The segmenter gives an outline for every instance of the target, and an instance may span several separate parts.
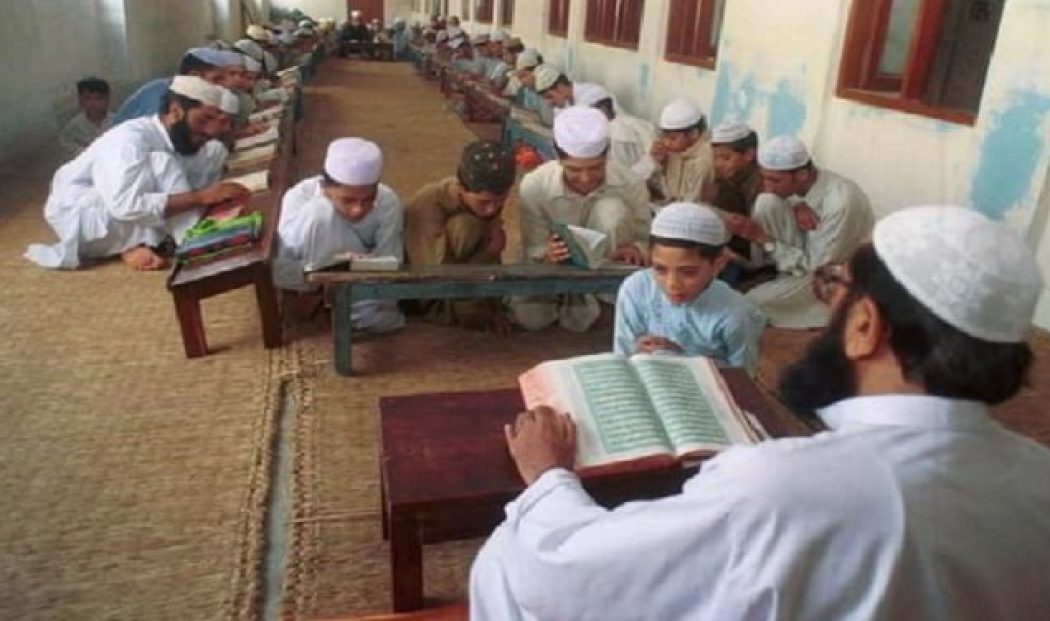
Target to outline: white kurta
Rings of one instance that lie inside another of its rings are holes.
[[[157,115],[129,120],[108,131],[91,144],[83,153],[56,171],[44,211],[45,218],[61,241],[51,246],[39,244],[30,245],[25,256],[39,265],[52,268],[77,268],[82,258],[99,258],[112,256],[139,245],[157,246],[170,234],[178,243],[185,233],[200,217],[200,209],[192,210],[165,220],[164,213],[169,195],[204,187],[216,179],[226,158],[226,148],[216,141],[210,141],[194,156],[182,156],[175,153],[166,129]]]
[[[647,181],[659,168],[650,155],[651,148],[655,140],[656,132],[654,125],[642,119],[628,115],[621,110],[617,110],[615,118],[610,122],[610,146],[609,157],[626,169],[631,170],[641,181]]]
[[[278,229],[278,253],[274,265],[275,282],[279,288],[304,291],[311,289],[304,279],[304,266],[313,263],[320,263],[341,252],[353,252],[375,256],[393,256],[403,261],[403,209],[396,194],[386,185],[380,184],[372,211],[359,222],[351,222],[340,214],[323,192],[321,175],[302,181],[287,191],[282,199],[281,213]],[[394,300],[358,301],[353,308],[351,321],[354,328],[379,332],[394,330],[403,326],[404,320]]]
[[[521,217],[522,244],[525,262],[539,262],[543,260],[553,223],[571,224],[599,231],[607,236],[610,254],[623,244],[634,244],[644,253],[648,253],[648,241],[651,216],[645,183],[610,159],[607,164],[605,183],[586,196],[574,193],[564,184],[564,171],[559,161],[555,160],[546,163],[524,176],[521,182],[519,206]],[[512,299],[510,306],[512,320],[526,329],[535,330],[541,329],[557,321],[565,329],[584,332],[601,315],[597,300],[593,295],[571,295],[558,297],[521,297]]]
[[[69,158],[74,158],[84,150],[97,138],[111,127],[114,114],[109,111],[101,124],[97,125],[87,118],[86,114],[82,111],[77,114],[64,126],[59,135],[59,141]]]
[[[814,297],[812,290],[812,273],[823,264],[846,261],[870,235],[875,220],[868,197],[856,183],[825,169],[819,169],[817,180],[802,199],[820,216],[819,226],[813,231],[802,231],[796,224],[791,202],[769,193],[758,195],[752,216],[776,241],[773,258],[780,273],[776,279],[756,287],[746,294],[769,318],[772,326],[796,329],[814,328],[826,325],[829,319],[828,308]]]
[[[655,501],[627,503],[610,512],[594,503],[570,471],[549,470],[506,508],[507,517],[476,558],[471,577],[471,619],[954,619],[1050,619],[1047,561],[1050,557],[1050,450],[1006,430],[991,419],[984,404],[922,396],[896,395],[848,399],[821,413],[832,431],[804,439],[790,439],[731,449],[706,463],[679,495]]]

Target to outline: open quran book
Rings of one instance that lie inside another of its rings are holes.
[[[254,135],[239,139],[234,144],[233,148],[234,152],[243,151],[261,145],[274,142],[280,139],[280,134],[277,125],[270,125],[267,129]]]
[[[267,165],[276,158],[277,152],[277,143],[268,144],[251,148],[241,151],[236,151],[230,154],[227,158],[225,164],[227,170],[232,172],[237,171],[242,171],[261,166]]]
[[[224,178],[223,181],[238,184],[244,187],[253,193],[265,191],[269,188],[269,170],[261,170],[241,175]]]
[[[401,262],[398,257],[385,255],[370,256],[352,252],[346,252],[336,254],[325,260],[314,263],[308,263],[303,267],[304,272],[310,272],[326,270],[333,270],[379,272],[398,271],[401,267]]]
[[[638,354],[629,358],[612,354],[598,354],[542,363],[518,378],[527,408],[546,405],[561,413],[569,413],[577,427],[577,471],[607,472],[665,466],[702,457],[739,443],[753,444],[765,434],[750,417],[736,405],[715,364],[709,358]]]
[[[248,119],[250,123],[266,122],[280,119],[284,113],[284,106],[282,105],[272,107],[260,110],[249,115]]]
[[[552,223],[551,228],[552,233],[556,235],[565,243],[569,250],[569,258],[568,263],[574,267],[593,270],[600,268],[605,261],[608,244],[608,236],[598,231],[579,226],[560,223]]]

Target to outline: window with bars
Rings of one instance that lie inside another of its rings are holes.
[[[667,33],[665,58],[669,61],[712,68],[715,64],[724,15],[726,0],[672,0]]]
[[[638,49],[644,5],[644,0],[588,0],[585,27],[585,40],[612,46]]]
[[[548,33],[558,36],[567,37],[568,31],[570,0],[549,0],[548,27]]]
[[[473,21],[489,24],[493,22],[493,8],[494,0],[475,0],[474,6]]]
[[[854,0],[847,31],[838,87],[838,96],[877,106],[896,109],[958,123],[973,124],[976,118],[1005,0]]]
[[[515,3],[514,0],[502,0],[500,8],[500,25],[506,27],[512,26],[514,18],[514,7]]]

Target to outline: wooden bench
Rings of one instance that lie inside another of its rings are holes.
[[[478,122],[503,123],[510,114],[511,110],[511,103],[475,82],[464,83],[465,97],[465,114],[467,122]]]
[[[278,157],[270,165],[270,185],[269,190],[253,195],[249,208],[263,213],[263,229],[259,238],[246,251],[197,266],[176,265],[169,276],[167,286],[172,296],[187,358],[203,357],[208,354],[200,300],[249,285],[254,285],[262,327],[263,342],[268,349],[282,346],[282,330],[277,296],[272,277],[271,262],[283,193],[292,181],[295,144],[293,110],[291,105],[286,108]]]
[[[567,266],[534,264],[533,265],[452,265],[416,268],[393,272],[323,271],[307,275],[308,282],[323,285],[331,290],[335,301],[332,314],[334,359],[336,372],[347,377],[352,374],[351,345],[351,306],[356,302],[373,299],[441,299],[579,294],[615,293],[624,279],[638,268],[624,266],[611,266],[596,270],[583,270]]]

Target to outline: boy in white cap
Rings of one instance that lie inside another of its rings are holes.
[[[705,463],[679,494],[659,500],[625,503],[610,511],[593,501],[572,471],[576,437],[571,419],[543,407],[521,415],[505,429],[510,453],[528,487],[506,507],[507,518],[477,555],[470,580],[471,620],[542,618],[571,619],[739,619],[1050,619],[1050,592],[1046,587],[1046,559],[1050,557],[1050,450],[999,425],[989,408],[1015,396],[1025,384],[1034,358],[1025,340],[1042,285],[1035,259],[1020,236],[972,211],[950,206],[902,209],[875,225],[873,245],[863,247],[822,282],[834,316],[832,323],[780,380],[779,394],[797,414],[820,419],[828,431],[806,438],[789,438],[730,448]]]
[[[552,224],[576,225],[597,231],[608,237],[607,258],[641,266],[646,260],[651,215],[644,184],[631,173],[608,159],[609,139],[609,122],[602,113],[592,108],[571,107],[556,118],[554,124],[555,147],[559,159],[541,165],[521,179],[519,208],[521,217],[523,251],[527,262],[563,263],[569,256],[567,245],[551,232]],[[601,313],[594,295],[518,299],[512,302],[512,320],[527,329],[539,330],[557,321],[565,329],[583,331],[589,328]]]
[[[83,261],[119,255],[128,266],[138,271],[163,269],[167,262],[156,250],[168,236],[178,243],[199,217],[203,207],[245,197],[246,190],[240,185],[217,182],[227,151],[216,139],[230,120],[221,108],[226,89],[194,76],[176,76],[172,81],[161,114],[133,119],[108,130],[76,158],[56,170],[43,215],[60,240],[52,246],[32,244],[24,255],[42,267],[71,269],[79,267]]]
[[[722,278],[736,286],[745,275],[745,271],[760,250],[753,247],[750,240],[741,235],[746,232],[755,203],[762,190],[762,179],[757,162],[758,137],[756,132],[746,124],[736,121],[727,121],[712,130],[711,142],[714,159],[715,180],[711,193],[713,206],[719,210],[733,236],[728,246],[736,258],[722,274]]]
[[[190,75],[200,77],[208,82],[229,88],[231,84],[230,75],[232,69],[244,66],[243,56],[235,52],[201,47],[188,50],[180,61],[178,75]],[[114,115],[113,124],[117,125],[130,119],[151,116],[159,112],[173,77],[165,77],[152,80],[142,85],[123,102]]]
[[[574,84],[569,78],[554,67],[548,64],[541,64],[533,71],[535,91],[554,109],[564,109],[574,104]]]
[[[753,373],[757,370],[760,339],[766,320],[752,303],[716,277],[730,260],[725,250],[729,235],[722,218],[709,206],[690,203],[674,203],[662,209],[653,220],[650,239],[650,268],[633,274],[625,280],[617,295],[613,351],[622,355],[663,351],[688,355],[708,356],[725,366],[742,367]]]
[[[829,317],[826,307],[815,298],[812,289],[813,273],[823,265],[842,261],[851,255],[870,234],[874,218],[868,198],[856,183],[829,170],[815,167],[806,148],[796,137],[780,136],[765,142],[759,150],[758,157],[765,192],[756,200],[752,225],[739,233],[760,244],[776,266],[779,273],[776,279],[758,286],[748,292],[748,297],[762,309],[773,326],[794,329],[816,328],[826,325]]]
[[[304,316],[320,308],[324,294],[304,281],[304,267],[329,261],[336,254],[350,252],[368,256],[389,256],[403,260],[403,210],[396,194],[381,181],[383,157],[378,145],[359,138],[343,138],[332,141],[328,148],[322,174],[304,180],[288,190],[283,198],[278,233],[278,256],[274,264],[275,283],[279,288],[300,293],[296,298],[297,311]],[[387,332],[403,327],[404,320],[394,300],[372,300],[354,303],[350,322],[355,329],[376,332]]]
[[[657,169],[650,155],[655,139],[655,130],[652,124],[642,119],[630,115],[617,105],[614,97],[603,86],[592,83],[578,83],[575,89],[575,105],[595,108],[602,112],[610,122],[610,141],[609,158],[624,168],[630,170],[642,181],[647,181]]]
[[[650,154],[655,164],[656,174],[651,184],[656,205],[680,201],[693,202],[700,201],[706,197],[714,181],[714,164],[707,128],[706,117],[701,109],[683,97],[669,102],[661,112],[658,125],[661,137],[653,144]]]

